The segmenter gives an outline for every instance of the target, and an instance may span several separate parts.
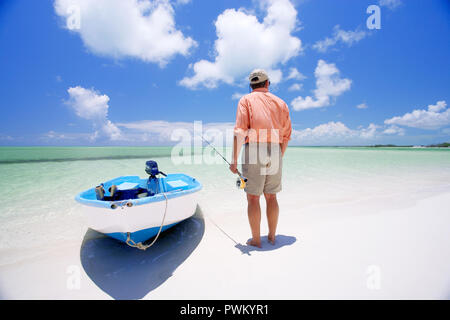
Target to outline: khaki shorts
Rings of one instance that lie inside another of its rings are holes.
[[[248,180],[244,189],[248,194],[257,195],[261,195],[262,193],[273,194],[280,192],[282,188],[281,184],[282,172],[282,157],[280,144],[262,143],[248,143],[244,145],[244,151],[242,155],[242,173]]]

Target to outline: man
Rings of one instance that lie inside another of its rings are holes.
[[[238,104],[235,129],[234,128],[233,159],[230,169],[233,173],[237,173],[237,162],[242,146],[244,146],[242,173],[248,180],[245,188],[248,204],[248,216],[252,234],[252,238],[246,243],[252,246],[261,247],[260,230],[261,215],[260,196],[264,194],[267,206],[267,217],[269,229],[268,239],[271,244],[275,244],[276,229],[278,221],[279,209],[276,195],[281,189],[282,160],[290,139],[292,130],[288,107],[283,100],[269,92],[270,81],[266,72],[261,69],[256,69],[249,76],[252,92],[241,98]]]

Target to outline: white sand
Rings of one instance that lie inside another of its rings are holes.
[[[450,193],[448,189],[440,193],[423,191],[419,194],[387,196],[346,203],[319,205],[298,209],[292,196],[282,193],[280,197],[281,212],[276,247],[265,242],[262,249],[250,249],[243,245],[249,237],[249,229],[243,201],[237,204],[233,212],[213,216],[205,212],[171,230],[152,248],[145,252],[130,248],[80,227],[79,234],[85,237],[68,239],[31,254],[25,259],[0,266],[0,298],[5,299],[101,299],[124,298],[165,299],[301,299],[305,298],[358,299],[446,299],[450,298]],[[266,235],[267,227],[263,213],[262,233]],[[79,288],[77,284],[77,274],[79,274]],[[3,254],[14,255],[14,251]]]

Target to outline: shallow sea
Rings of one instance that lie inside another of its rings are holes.
[[[212,217],[240,212],[245,215],[245,198],[243,192],[235,188],[235,178],[221,158],[212,154],[209,148],[204,150],[204,159],[202,155],[173,158],[171,147],[0,147],[0,265],[13,262],[7,257],[12,250],[56,245],[60,241],[83,236],[81,227],[84,223],[81,206],[73,200],[76,194],[101,182],[123,175],[138,175],[145,178],[145,161],[151,159],[158,161],[160,170],[166,173],[183,172],[196,178],[204,185],[199,197],[199,204],[205,214]],[[301,212],[302,207],[338,203],[378,197],[388,194],[411,194],[448,192],[450,188],[450,149],[335,147],[289,147],[284,158],[283,179],[283,190],[280,194],[280,208],[289,207]]]

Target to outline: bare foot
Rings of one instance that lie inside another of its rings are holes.
[[[254,246],[260,248],[261,248],[261,244],[260,240],[259,242],[252,239],[251,239],[249,240],[248,240],[246,244],[250,246]]]
[[[270,244],[271,243],[273,245],[275,245],[275,236],[268,236],[268,240]]]

